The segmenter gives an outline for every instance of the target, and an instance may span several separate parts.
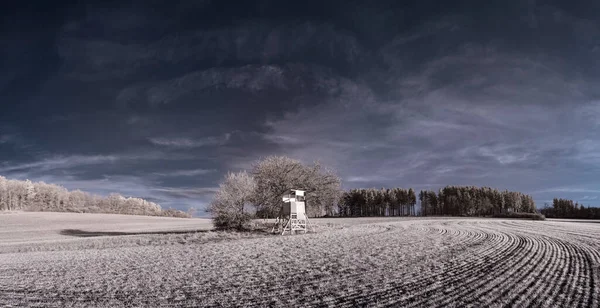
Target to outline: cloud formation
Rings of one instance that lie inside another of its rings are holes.
[[[156,173],[154,174],[160,176],[175,177],[187,177],[203,175],[210,173],[215,172],[215,170],[203,169],[193,169],[189,170],[179,170],[171,171],[167,173]]]
[[[206,146],[217,145],[222,145],[228,142],[232,134],[227,133],[222,137],[207,137],[199,139],[194,139],[177,137],[173,138],[150,138],[149,140],[152,144],[160,146],[179,148],[194,148]]]
[[[599,7],[593,3],[577,6],[565,3],[545,4],[534,1],[467,1],[460,4],[436,3],[434,13],[427,1],[363,1],[287,2],[284,6],[275,1],[184,1],[174,6],[136,0],[129,3],[109,5],[93,2],[44,18],[22,9],[19,14],[33,14],[46,29],[9,28],[0,37],[9,43],[0,55],[5,68],[0,74],[0,93],[7,101],[0,113],[0,175],[49,181],[99,193],[116,192],[147,197],[181,209],[208,204],[225,172],[251,168],[253,160],[272,154],[288,155],[308,163],[317,160],[339,172],[345,187],[409,187],[432,190],[447,184],[490,186],[533,194],[539,204],[556,197],[572,198],[591,205],[598,205],[596,176],[600,165],[600,106],[599,17],[590,13]],[[32,53],[28,41],[40,42]]]

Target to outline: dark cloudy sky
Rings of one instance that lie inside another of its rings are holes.
[[[168,207],[204,206],[211,198],[225,172],[249,168],[255,159],[273,154],[287,155],[308,162],[318,160],[338,171],[345,187],[412,187],[416,189],[438,188],[447,184],[488,186],[531,193],[539,206],[555,197],[571,198],[590,205],[600,205],[600,1],[428,1],[265,1],[135,1],[3,1],[0,31],[0,174],[10,178],[50,182],[97,193],[119,192],[129,196],[146,197]]]

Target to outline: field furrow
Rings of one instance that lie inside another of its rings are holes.
[[[113,244],[92,248],[79,243],[70,250],[63,240],[60,251],[16,252],[5,244],[6,253],[0,252],[0,307],[38,306],[51,307],[138,307],[153,306],[175,307],[267,307],[290,306],[319,307],[568,307],[598,307],[600,291],[600,224],[580,224],[573,222],[500,220],[496,219],[381,219],[371,218],[367,223],[344,223],[343,219],[336,220],[337,228],[320,228],[318,233],[290,236],[240,237],[219,241],[181,241],[140,241],[144,245],[120,247]]]

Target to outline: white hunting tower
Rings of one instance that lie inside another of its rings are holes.
[[[282,235],[288,230],[292,235],[297,231],[307,232],[309,223],[305,208],[305,191],[299,190],[291,190],[290,193],[283,196],[283,207],[280,216],[277,220],[276,225],[273,229],[273,231],[281,225],[283,226]]]

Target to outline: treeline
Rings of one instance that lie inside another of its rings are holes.
[[[560,199],[554,198],[553,200],[552,207],[548,206],[539,211],[544,215],[549,218],[565,218],[588,219],[600,219],[600,208],[594,207],[585,207],[577,202],[574,203],[573,200],[564,199]]]
[[[463,186],[446,186],[437,192],[429,190],[420,191],[418,196],[421,206],[418,213],[415,209],[417,198],[413,189],[394,188],[390,189],[353,189],[343,193],[338,205],[338,215],[348,217],[375,216],[414,216],[418,215],[427,216],[490,216],[508,213],[536,213],[535,204],[531,196],[519,192],[501,191],[487,187]]]
[[[523,213],[536,213],[536,208],[532,197],[519,192],[501,191],[487,187],[463,186],[447,186],[439,190],[437,194],[433,191],[429,190],[420,192],[419,199],[421,202],[421,215],[426,216],[440,215],[461,216],[489,216],[512,212]]]
[[[343,193],[338,204],[338,215],[346,217],[379,216],[412,216],[416,215],[415,208],[417,201],[415,193],[413,189],[392,188],[394,189],[354,189]]]
[[[172,209],[164,210],[157,204],[140,198],[124,197],[118,194],[112,194],[107,197],[102,197],[84,192],[79,190],[69,191],[62,186],[40,182],[9,180],[4,177],[0,176],[0,211],[12,211],[16,210],[31,211],[69,212],[88,213],[104,213],[138,215],[178,217],[192,217],[189,214],[182,211]]]

